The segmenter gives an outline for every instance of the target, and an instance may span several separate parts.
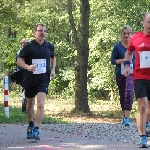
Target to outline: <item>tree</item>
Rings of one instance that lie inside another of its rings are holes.
[[[72,12],[72,0],[68,0],[68,10],[69,20],[72,32],[74,43],[77,50],[77,60],[75,68],[75,111],[80,111],[86,113],[90,111],[90,109],[88,104],[88,100],[87,81],[87,70],[88,66],[89,48],[88,40],[89,38],[89,17],[90,11],[89,0],[80,0],[80,20],[79,29],[80,33],[78,35],[76,28],[77,28],[75,24],[74,19]]]
[[[118,96],[117,88],[114,76],[114,67],[110,63],[110,57],[114,43],[119,40],[120,29],[123,25],[128,24],[132,27],[134,32],[144,29],[141,23],[144,14],[149,11],[149,4],[148,0],[137,0],[132,2],[124,0],[103,0],[99,1],[95,0],[90,0],[90,10],[87,0],[63,0],[59,1],[49,0],[35,0],[29,1],[19,0],[15,0],[8,2],[8,0],[1,0],[0,3],[0,23],[1,27],[0,34],[1,39],[0,44],[0,54],[3,59],[0,60],[0,71],[3,72],[3,67],[5,63],[10,72],[15,61],[15,55],[19,48],[19,40],[24,37],[31,39],[33,38],[32,32],[33,26],[37,23],[41,22],[47,25],[47,41],[54,43],[57,57],[57,68],[56,70],[57,76],[55,80],[51,81],[50,90],[48,98],[58,96],[62,99],[75,99],[75,110],[82,110],[85,112],[89,110],[88,101],[92,100],[100,100],[112,97],[117,100]],[[88,26],[87,16],[89,17],[90,12],[90,21]],[[0,79],[3,79],[3,74],[1,74]],[[68,15],[70,19],[71,25],[69,22]],[[76,66],[74,67],[76,60],[77,60]],[[76,77],[74,76],[74,72],[76,73]],[[89,47],[87,46],[89,41]],[[88,66],[88,72],[86,71]],[[87,91],[87,86],[88,88],[88,94]],[[74,38],[74,45],[73,43]]]

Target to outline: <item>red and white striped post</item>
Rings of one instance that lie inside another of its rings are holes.
[[[4,76],[4,109],[5,115],[8,119],[9,117],[9,112],[8,99],[8,95],[9,91],[8,88],[9,90],[8,81],[8,76]]]

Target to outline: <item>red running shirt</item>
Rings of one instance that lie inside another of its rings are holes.
[[[136,32],[138,33],[134,33],[131,38],[130,40],[130,44],[128,50],[131,52],[135,51],[135,63],[133,75],[134,80],[137,79],[141,79],[150,80],[150,68],[140,68],[140,55],[139,53],[143,51],[150,51],[150,35],[146,35],[142,32]],[[150,56],[149,57],[150,59]]]

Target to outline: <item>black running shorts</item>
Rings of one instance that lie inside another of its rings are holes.
[[[24,81],[25,95],[28,98],[32,98],[36,96],[38,92],[42,92],[48,94],[48,88],[50,80],[50,73],[49,72],[42,74],[38,74],[26,77]]]
[[[134,82],[134,88],[136,100],[138,98],[147,97],[149,101],[150,99],[150,80],[136,79]]]

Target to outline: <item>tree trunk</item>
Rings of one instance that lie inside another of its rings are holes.
[[[88,41],[89,35],[89,15],[90,13],[89,0],[80,0],[81,4],[80,9],[80,23],[81,21],[80,28],[80,36],[79,36],[77,35],[77,31],[75,26],[74,19],[72,13],[72,0],[68,0],[68,8],[69,20],[73,34],[74,41],[77,51],[77,63],[75,67],[75,111],[79,111],[85,113],[91,112],[88,104],[88,100],[87,81],[87,71],[88,65],[89,47]],[[80,40],[79,38],[80,37]]]
[[[90,111],[88,103],[88,99],[87,84],[87,71],[86,58],[83,57],[85,56],[81,56],[79,62],[79,63],[75,68],[75,111],[78,111],[76,112],[80,111],[86,113]],[[80,61],[82,58],[82,62]]]

